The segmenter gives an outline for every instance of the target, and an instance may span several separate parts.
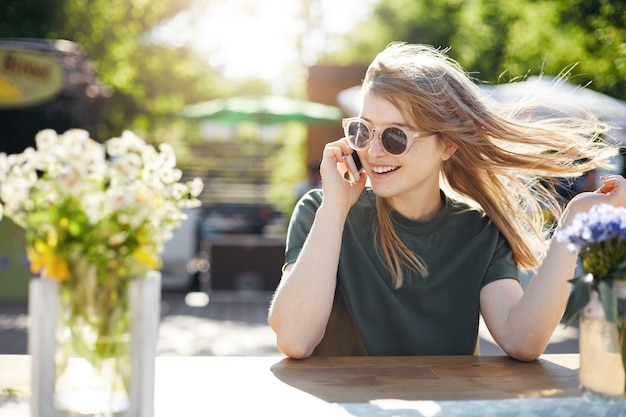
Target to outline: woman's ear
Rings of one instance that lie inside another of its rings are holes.
[[[443,147],[443,151],[441,157],[442,161],[446,161],[455,153],[458,148],[458,145],[449,141],[446,140],[441,142],[441,143]]]

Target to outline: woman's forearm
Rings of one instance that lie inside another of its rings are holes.
[[[345,217],[340,210],[323,204],[319,208],[309,234],[297,261],[287,267],[272,301],[269,312],[269,324],[276,334],[278,348],[287,356],[301,358],[310,356],[323,337],[332,307],[336,284],[337,269]]]
[[[571,285],[568,281],[572,278],[576,267],[577,255],[569,252],[565,242],[557,242],[556,237],[558,232],[571,223],[576,212],[587,210],[591,205],[581,201],[566,210],[561,218],[559,226],[555,232],[550,246],[542,263],[520,299],[512,308],[509,314],[507,328],[509,333],[502,345],[503,349],[514,356],[524,359],[533,359],[542,353],[549,342],[554,330],[560,323],[569,297]]]
[[[568,280],[572,277],[576,262],[576,256],[568,253],[565,244],[553,241],[541,266],[529,284],[520,300],[511,310],[508,321],[509,336],[502,346],[505,351],[513,356],[523,360],[531,360],[542,354],[548,344],[555,329],[561,321],[570,292],[570,284]]]

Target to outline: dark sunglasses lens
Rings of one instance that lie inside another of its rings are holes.
[[[381,136],[383,147],[391,154],[398,155],[403,153],[406,150],[407,146],[408,139],[405,133],[401,129],[397,128],[388,128],[384,130]]]
[[[361,149],[367,146],[369,140],[370,134],[369,130],[366,125],[360,122],[351,122],[348,126],[348,136],[349,140],[354,147],[358,149]]]

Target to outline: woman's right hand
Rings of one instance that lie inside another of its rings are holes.
[[[337,272],[345,222],[349,210],[357,200],[365,185],[366,175],[362,174],[359,181],[353,183],[343,178],[347,170],[342,156],[353,153],[345,138],[325,145],[320,167],[323,191],[323,202],[316,212],[315,216],[297,260],[285,268],[283,275],[271,303],[268,314],[268,322],[276,334],[277,346],[282,353],[293,358],[304,358],[310,356],[323,338],[332,309],[337,280]]]
[[[351,182],[345,178],[347,170],[344,160],[344,155],[348,155],[355,151],[350,148],[346,139],[342,139],[326,144],[323,154],[320,169],[324,194],[324,204],[330,204],[342,209],[347,213],[357,200],[364,188],[368,176],[363,172],[358,182]]]

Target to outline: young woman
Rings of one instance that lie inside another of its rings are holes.
[[[283,275],[269,310],[269,323],[276,334],[278,348],[286,355],[297,359],[314,355],[435,355],[476,354],[480,314],[497,343],[510,356],[527,362],[540,356],[564,313],[577,256],[567,252],[566,245],[549,239],[544,220],[547,210],[564,228],[576,214],[602,202],[626,206],[626,180],[617,174],[604,177],[598,191],[576,195],[562,212],[548,179],[576,175],[606,165],[609,158],[618,151],[601,140],[608,128],[590,118],[537,120],[529,116],[529,107],[500,106],[483,95],[460,66],[440,51],[426,46],[394,43],[380,53],[369,67],[362,85],[363,96],[359,117],[344,120],[345,138],[326,144],[321,162],[322,190],[311,191],[300,200],[290,222]],[[357,151],[365,171],[356,183],[345,179],[345,157]],[[525,292],[518,281],[518,269],[533,270],[535,274]]]

